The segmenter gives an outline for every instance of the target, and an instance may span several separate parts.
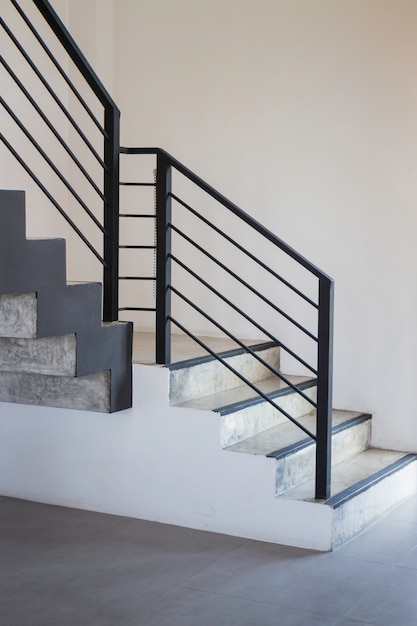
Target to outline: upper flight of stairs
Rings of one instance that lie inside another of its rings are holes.
[[[173,406],[194,408],[214,412],[219,421],[220,445],[225,452],[243,455],[264,455],[275,465],[275,493],[278,498],[306,501],[331,508],[332,514],[332,548],[336,548],[359,532],[417,489],[417,455],[394,451],[371,448],[371,415],[352,411],[333,410],[332,431],[332,495],[327,501],[316,501],[314,497],[315,443],[277,410],[258,396],[220,363],[211,356],[175,364],[170,367],[170,401]],[[315,433],[315,414],[310,403],[275,378],[271,378],[269,370],[240,349],[221,354],[224,359],[274,400],[281,407],[311,431]],[[270,364],[279,369],[279,349],[271,344],[251,346]],[[307,396],[315,400],[315,382],[304,377],[287,376],[293,384],[302,389]]]
[[[118,411],[132,406],[132,376],[131,365],[132,343],[132,323],[101,323],[101,283],[66,283],[65,241],[61,239],[25,239],[25,204],[24,191],[0,191],[0,401],[104,412]]]

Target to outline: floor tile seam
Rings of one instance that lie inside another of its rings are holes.
[[[353,554],[344,554],[340,556],[342,556],[358,562],[373,563],[395,567],[399,567],[397,560],[392,561],[392,560],[387,561],[369,557],[365,557]],[[399,560],[403,559],[409,553],[408,549],[407,552],[399,557]],[[411,551],[415,548],[413,548],[409,551]],[[353,542],[354,540],[356,538],[353,538]],[[350,544],[345,544],[346,546]],[[341,547],[342,550],[344,546]]]
[[[258,600],[254,598],[249,598],[246,596],[240,595],[233,593],[228,593],[210,589],[204,589],[200,587],[187,585],[176,585],[180,588],[192,591],[196,591],[226,598],[231,598],[239,600],[242,600],[260,605],[265,605],[276,608],[287,609],[294,609],[295,607],[288,605],[273,602],[264,600]],[[311,611],[308,613],[312,613]]]
[[[178,585],[180,588],[227,598],[233,598],[236,600],[242,600],[256,604],[272,607],[276,609],[287,610],[297,610],[307,616],[310,615],[322,616],[327,618],[332,617],[335,619],[343,619],[347,617],[347,612],[351,611],[358,603],[363,601],[366,596],[371,590],[366,589],[354,603],[350,604],[348,608],[329,612],[308,611],[308,610],[297,608],[299,607],[291,603],[275,602],[264,600],[258,600],[254,598],[249,598],[246,596],[222,592],[184,585]],[[284,585],[284,591],[286,586]]]
[[[159,601],[161,599],[165,596],[171,593],[173,589],[180,587],[176,584],[172,583],[162,583],[167,587],[164,591],[156,593],[153,597],[145,600],[141,603],[136,606],[133,610],[127,613],[123,618],[124,620],[134,616],[137,612],[142,610],[148,606],[151,606],[155,601]]]
[[[184,583],[194,576],[199,574],[208,568],[218,563],[224,559],[229,558],[232,554],[243,546],[247,543],[243,540],[239,543],[240,544],[229,550],[225,553],[220,554],[219,556],[209,563],[206,564],[199,569],[195,571],[188,576],[183,579]],[[197,554],[202,554],[201,552]]]

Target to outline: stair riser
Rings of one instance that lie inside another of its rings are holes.
[[[417,460],[379,482],[362,493],[354,497],[334,510],[333,518],[332,549],[336,549],[375,521],[406,498],[414,494],[417,490]]]
[[[48,374],[56,376],[76,376],[76,342],[75,335],[63,335],[65,336],[33,339],[0,338],[0,371],[33,373],[34,374]]]
[[[220,417],[220,437],[221,447],[226,447],[255,435],[267,429],[286,421],[288,420],[283,414],[267,402],[262,402],[246,408]],[[310,412],[312,408],[311,404],[297,393],[291,392],[274,400],[280,407],[296,419]],[[316,388],[312,387],[303,391],[306,396],[315,401],[316,397]]]
[[[313,477],[315,473],[315,456],[316,448],[313,443],[304,448],[277,460],[276,475],[276,495],[283,495],[286,491],[294,488]],[[365,450],[369,447],[371,432],[371,419],[354,425],[334,434],[332,438],[332,464],[334,465],[343,461]]]
[[[241,380],[218,360],[214,360],[197,365],[170,370],[170,403],[175,404],[233,388],[241,384]],[[245,353],[225,358],[229,365],[235,369],[246,378],[254,382],[264,379],[271,375],[270,371],[255,358],[249,354]],[[272,347],[262,350],[256,351],[260,357],[275,369],[279,370],[279,348]]]
[[[0,295],[0,337],[31,338],[36,338],[37,310],[36,293],[29,293],[27,294],[22,294]]]
[[[93,411],[108,413],[110,409],[110,375],[108,371],[76,378],[75,377],[40,375],[22,373],[0,372],[0,402],[5,402]]]

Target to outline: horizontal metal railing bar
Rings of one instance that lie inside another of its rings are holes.
[[[119,217],[138,218],[156,218],[156,214],[129,214],[121,213],[123,214],[119,214]]]
[[[90,250],[105,268],[107,264],[105,261],[88,240],[85,236],[62,208],[36,175],[33,172],[22,158],[4,136],[3,134],[0,134],[0,139],[6,146],[16,159],[42,191],[59,212],[62,216]]]
[[[120,180],[119,185],[124,186],[136,186],[155,187],[157,183],[153,182],[125,182],[121,181]]]
[[[153,245],[118,245],[119,249],[148,249],[155,250],[157,246]]]
[[[310,398],[306,395],[292,383],[282,374],[265,361],[254,351],[235,336],[223,326],[194,303],[177,289],[170,284],[170,290],[174,293],[190,306],[214,325],[242,348],[259,362],[267,369],[291,388],[308,402],[315,408],[317,408],[317,404]]]
[[[151,312],[155,312],[157,308],[153,307],[154,308],[148,307],[132,307],[126,306],[124,307],[119,307],[118,310],[121,311],[138,311]]]
[[[203,348],[205,350],[221,363],[254,391],[258,395],[280,412],[305,433],[315,441],[317,437],[301,424],[286,411],[278,405],[270,398],[252,383],[242,375],[242,374],[223,359],[190,331],[184,327],[181,323],[176,320],[172,316],[168,316],[168,319]]]
[[[0,18],[0,24],[8,35],[25,60],[48,92],[59,108],[71,124],[92,154],[104,170],[108,169],[105,163],[74,119],[37,67],[8,27],[2,18]]]
[[[91,66],[75,42],[50,4],[41,0],[33,0],[34,3],[77,68],[93,92],[104,107],[113,109],[118,112],[120,111]]]
[[[162,155],[168,160],[169,164],[216,200],[222,204],[246,223],[290,256],[317,277],[332,280],[329,276],[277,236],[266,228],[260,223],[233,203],[180,162],[174,158],[167,152],[160,148],[131,148],[123,147],[119,150],[125,154],[149,154]]]
[[[106,235],[108,234],[102,225],[88,207],[76,191],[59,170],[24,125],[18,118],[0,95],[0,102],[27,138],[32,144],[50,167],[52,170],[65,186],[71,194],[77,201],[101,232]]]
[[[148,277],[142,276],[144,277],[136,276],[120,276],[119,275],[118,280],[136,280],[151,281],[155,281],[156,279],[156,277]]]
[[[269,339],[304,366],[315,375],[317,375],[318,371],[282,342],[275,337],[268,331],[243,311],[211,285],[175,256],[170,253],[170,258],[172,259],[197,280],[227,304],[258,329],[262,333],[266,335]]]
[[[63,139],[33,98],[3,57],[0,57],[0,61],[1,63],[14,81],[49,129],[72,160],[98,195],[104,202],[105,198],[103,193],[85,169],[79,160]]]
[[[318,304],[311,299],[288,281],[273,270],[231,237],[224,232],[209,220],[200,214],[194,209],[175,194],[171,192],[170,196],[185,208],[233,245],[261,267],[307,302],[309,304],[318,310]]]
[[[109,138],[107,133],[81,95],[78,90],[62,67],[45,42],[26,15],[23,10],[19,5],[16,0],[11,0],[13,5],[23,20],[47,55],[58,71],[80,103],[93,122],[105,138]]]
[[[172,224],[171,223],[170,228],[186,240],[208,258],[243,285],[263,301],[309,337],[317,343],[318,338],[312,333],[289,315],[279,307],[272,302],[252,286],[212,255],[179,229]]]

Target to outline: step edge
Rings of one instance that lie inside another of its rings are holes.
[[[216,357],[209,354],[209,355],[200,356],[170,364],[165,366],[171,371],[174,371],[210,362],[217,360]],[[218,353],[218,356],[224,358],[230,358],[247,353],[249,352],[243,348],[236,348],[234,349],[228,350]],[[252,350],[259,351],[271,348],[280,348],[279,344],[272,342],[262,342],[264,343],[255,344],[248,346]]]
[[[233,403],[232,404],[214,408],[210,410],[218,413],[222,416],[230,414],[261,403],[266,401],[263,397],[258,395],[251,398]],[[264,394],[271,400],[288,395],[292,393],[296,393],[293,388],[288,386],[286,388]],[[317,386],[317,379],[315,378],[294,385],[301,391]]]
[[[312,438],[307,437],[295,443],[267,454],[267,458],[274,458],[278,461],[285,457],[293,455],[309,446],[313,446],[315,442]],[[348,429],[372,419],[371,413],[364,413],[332,427],[332,436],[336,435]]]
[[[350,500],[373,487],[384,479],[410,464],[417,461],[417,454],[413,453],[408,453],[403,456],[379,471],[372,474],[366,478],[354,484],[337,494],[322,502],[335,510]]]

